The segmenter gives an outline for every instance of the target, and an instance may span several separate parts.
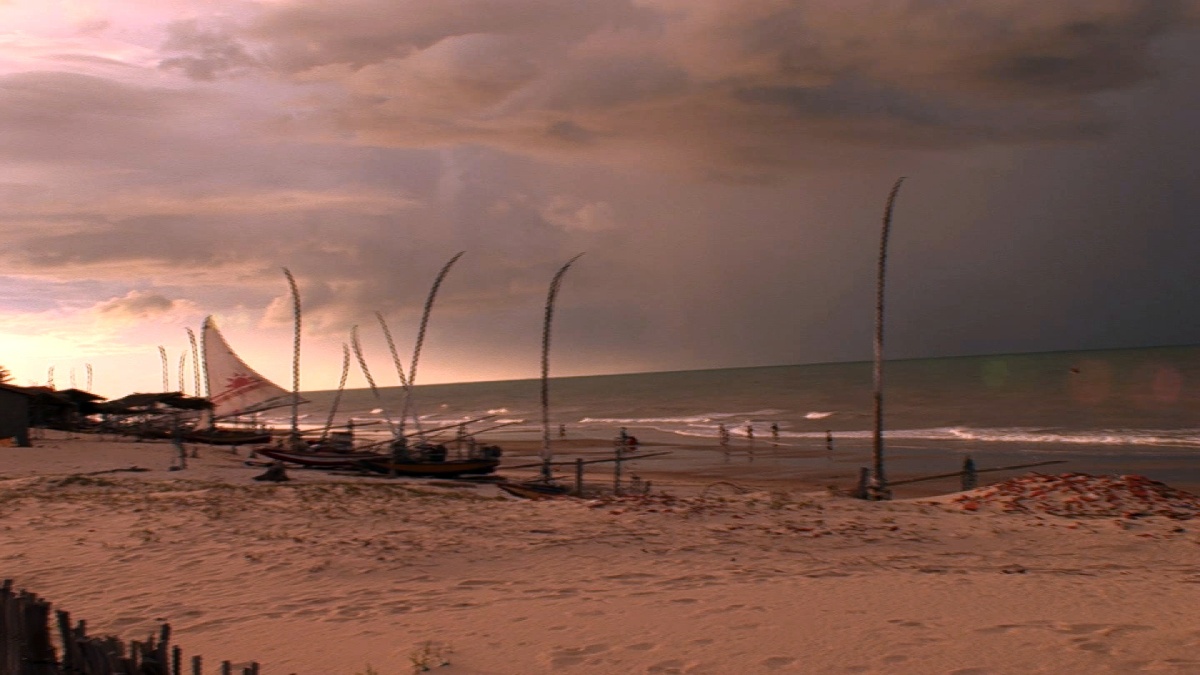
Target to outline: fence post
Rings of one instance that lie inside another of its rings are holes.
[[[58,672],[56,653],[50,639],[49,619],[50,605],[35,595],[22,591],[19,596],[21,605],[24,640],[21,669],[17,672],[21,675],[52,675]]]
[[[14,603],[14,599],[12,595],[12,579],[6,579],[0,589],[0,672],[15,672],[18,663],[16,651],[17,639],[12,610]]]

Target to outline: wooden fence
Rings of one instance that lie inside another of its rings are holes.
[[[84,620],[72,625],[70,614],[61,610],[54,611],[58,632],[58,646],[56,650],[51,627],[52,604],[25,590],[15,592],[11,580],[5,580],[0,590],[0,675],[203,675],[203,658],[197,655],[190,659],[190,670],[184,670],[183,650],[170,644],[171,627],[164,622],[157,636],[152,635],[144,642],[132,641],[127,644],[117,638],[109,636],[88,636]],[[237,675],[259,675],[259,664],[253,663],[237,668]],[[220,664],[220,675],[236,675],[231,662],[225,661]]]

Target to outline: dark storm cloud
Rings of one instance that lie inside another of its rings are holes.
[[[1049,3],[1019,0],[964,4],[937,1],[731,2],[724,0],[607,0],[580,5],[552,0],[461,0],[436,4],[371,0],[337,4],[307,0],[271,5],[236,37],[253,45],[264,64],[295,80],[339,85],[343,96],[321,99],[322,112],[307,119],[311,132],[348,133],[358,143],[399,147],[479,143],[512,152],[569,161],[670,166],[713,176],[748,176],[822,163],[838,153],[826,145],[830,138],[904,147],[947,147],[1088,137],[1102,131],[1108,121],[1089,96],[1136,86],[1156,76],[1153,41],[1196,21],[1195,3],[1181,0],[1117,0]],[[192,57],[204,78],[221,74],[225,52],[240,60],[249,52],[229,35],[204,35]],[[189,41],[179,39],[173,47],[186,52]]]

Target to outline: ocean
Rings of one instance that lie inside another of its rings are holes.
[[[1181,487],[1200,486],[1200,428],[1200,346],[977,356],[887,361],[884,370],[884,439],[890,480],[959,469],[968,455],[981,468],[1058,460],[1047,472],[1138,473]],[[711,477],[740,461],[743,478],[750,461],[764,478],[817,470],[842,483],[870,464],[873,430],[872,363],[858,362],[553,378],[548,382],[552,438],[584,438],[599,439],[602,446],[624,430],[646,444],[674,450],[661,461],[682,470],[696,468]],[[541,436],[540,379],[416,386],[412,402],[426,430],[486,417],[467,426],[489,442],[503,444],[505,438],[537,439]],[[386,387],[376,397],[368,388],[343,391],[334,424],[352,421],[360,433],[386,434],[385,417],[399,418],[404,396],[400,387]],[[308,429],[325,425],[336,391],[305,392],[300,421]],[[268,412],[271,426],[289,426],[290,410]],[[720,444],[722,425],[730,441]]]

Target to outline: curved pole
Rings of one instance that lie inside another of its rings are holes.
[[[550,463],[552,458],[549,418],[549,354],[553,313],[556,298],[563,276],[571,265],[584,254],[580,253],[571,259],[559,269],[553,278],[549,288],[545,310],[542,340],[541,371],[541,405],[543,432],[541,457],[543,461],[542,468],[542,479],[547,481],[551,479]]]
[[[200,362],[197,343],[195,335],[189,326],[186,330],[188,335],[193,359],[194,391],[194,395],[199,398],[202,395],[200,381]]]
[[[298,427],[299,387],[301,327],[301,309],[300,298],[295,280],[289,269],[283,268],[293,298],[294,332],[293,360],[291,430],[289,437],[289,447],[297,447],[301,441]]]
[[[355,354],[363,374],[376,401],[380,404],[383,415],[390,431],[395,435],[395,427],[394,423],[383,404],[382,398],[366,363],[358,336],[358,328],[356,324],[351,331],[351,343]]]
[[[878,263],[874,348],[874,422],[873,469],[874,473],[871,483],[872,499],[886,499],[890,497],[884,466],[883,421],[883,356],[884,334],[884,300],[887,247],[895,200],[905,177],[900,177],[893,186],[887,201],[883,221]]]
[[[333,425],[334,418],[339,407],[344,388],[346,383],[349,370],[350,356],[348,346],[343,342],[343,361],[342,372],[337,391],[329,413],[325,427],[320,438],[321,442],[327,441]]]
[[[439,288],[449,270],[465,252],[459,252],[450,259],[441,269],[432,286],[425,303],[412,359],[408,374],[409,387],[407,388],[401,417],[407,418],[411,410],[412,387],[415,386],[417,367],[423,343],[430,314]],[[422,434],[419,419],[413,418],[419,434]],[[423,434],[420,440],[424,441]]]
[[[158,348],[160,355],[162,364],[163,392],[166,393],[169,389],[168,375],[169,367],[167,353],[164,347],[160,345]]]
[[[402,387],[404,389],[406,401],[410,396],[411,383],[404,373],[403,366],[400,360],[393,337],[387,324],[384,318],[380,312],[376,311],[375,315],[385,337],[398,376]],[[396,435],[398,440],[404,439],[405,423],[405,416],[408,412],[403,412],[398,423]]]
[[[186,395],[185,372],[186,374],[186,362],[187,352],[181,352],[178,369],[179,369],[179,389],[180,393]]]

